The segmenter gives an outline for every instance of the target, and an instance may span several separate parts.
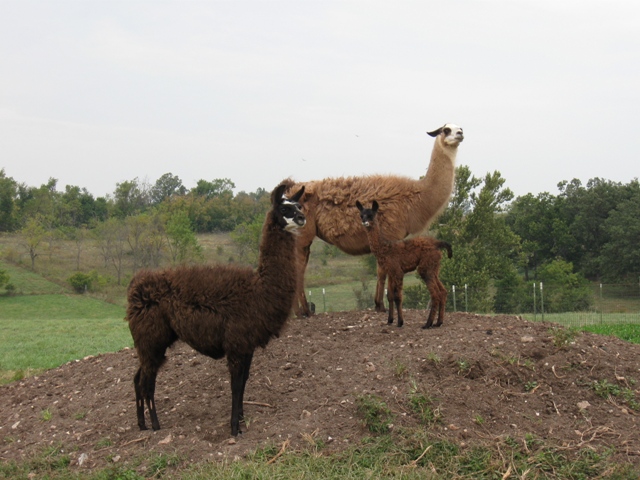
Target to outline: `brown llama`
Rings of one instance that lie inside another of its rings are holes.
[[[368,203],[376,199],[385,205],[385,211],[378,221],[384,237],[390,240],[401,240],[409,235],[422,232],[444,209],[448,203],[453,189],[455,176],[455,164],[458,147],[464,138],[462,128],[453,124],[447,124],[435,130],[427,133],[435,139],[430,162],[425,176],[417,180],[402,176],[378,175],[354,177],[329,178],[305,183],[305,196],[300,200],[308,223],[297,240],[298,252],[298,278],[299,284],[297,314],[310,317],[311,313],[304,291],[304,276],[309,257],[311,244],[316,236],[350,255],[361,255],[371,252],[366,234],[352,212],[356,200]],[[384,311],[383,297],[385,277],[379,272],[375,297],[376,311]]]
[[[427,286],[431,297],[431,305],[427,321],[422,329],[442,326],[447,296],[447,290],[439,279],[440,263],[442,256],[441,249],[447,249],[449,259],[453,256],[450,243],[437,240],[431,237],[418,237],[407,240],[395,242],[383,241],[381,231],[377,220],[378,204],[374,199],[371,209],[365,209],[360,202],[356,200],[356,205],[359,210],[362,224],[365,228],[372,252],[376,257],[378,264],[378,272],[388,275],[389,280],[388,291],[389,310],[388,315],[388,324],[392,324],[394,303],[398,314],[398,327],[402,327],[403,323],[402,305],[403,295],[403,278],[405,274],[416,270]],[[436,309],[438,313],[437,323],[433,325]]]
[[[150,414],[153,431],[160,429],[154,396],[157,373],[165,360],[165,350],[177,340],[182,340],[200,353],[215,359],[226,357],[231,379],[232,400],[231,419],[231,435],[236,436],[240,431],[240,420],[244,418],[243,398],[254,351],[257,347],[265,347],[272,337],[277,337],[292,310],[296,292],[297,280],[295,270],[296,259],[295,236],[306,222],[298,201],[304,192],[304,186],[289,199],[283,195],[290,184],[282,183],[271,194],[272,207],[266,216],[261,238],[259,264],[255,272],[251,268],[226,265],[181,267],[157,271],[141,271],[134,276],[128,290],[127,318],[140,364],[134,378],[138,425],[142,431],[146,429],[144,406],[145,401]]]

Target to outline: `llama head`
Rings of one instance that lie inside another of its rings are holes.
[[[445,145],[452,147],[456,147],[464,140],[463,129],[455,124],[448,123],[443,126],[431,132],[427,132],[429,136],[436,137],[441,135],[443,141]]]
[[[304,186],[289,199],[284,193],[288,187],[286,184],[280,184],[273,192],[271,198],[273,210],[273,216],[276,223],[283,229],[288,232],[295,233],[306,224],[306,219],[301,209],[301,205],[298,202],[304,192]]]
[[[358,201],[356,201],[356,206],[360,212],[360,215],[362,223],[365,228],[371,228],[373,225],[379,206],[376,200],[373,200],[371,209],[364,208],[362,204]]]

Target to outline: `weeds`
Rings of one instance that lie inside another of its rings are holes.
[[[426,359],[429,363],[433,363],[434,365],[438,365],[441,363],[441,359],[438,355],[438,354],[434,352],[430,352],[427,356]]]
[[[560,349],[563,349],[569,346],[574,340],[578,332],[575,328],[552,328],[548,331],[552,336],[554,346]]]
[[[471,370],[471,366],[469,362],[468,361],[463,359],[460,359],[456,362],[458,370],[458,375],[463,375],[463,376],[467,375],[470,371]]]
[[[396,361],[394,367],[394,375],[395,377],[400,379],[406,377],[408,370],[407,365],[399,361]]]
[[[600,380],[594,381],[588,385],[597,395],[605,399],[608,399],[612,397],[620,397],[632,410],[636,411],[640,410],[640,403],[636,400],[634,391],[630,388],[623,388],[618,385],[610,383],[606,380]]]
[[[415,381],[412,381],[409,394],[409,401],[412,411],[417,414],[421,422],[427,426],[431,426],[441,421],[442,417],[441,410],[437,407],[433,407],[434,403],[432,399],[421,391]]]
[[[52,418],[52,414],[50,410],[48,409],[46,409],[42,411],[40,416],[42,421],[47,422],[51,420]]]
[[[364,424],[370,432],[382,434],[389,432],[390,428],[390,423],[392,419],[391,412],[387,405],[378,397],[374,395],[362,395],[356,399],[357,410],[363,417]]]

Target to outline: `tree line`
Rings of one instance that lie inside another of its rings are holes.
[[[531,281],[555,281],[583,288],[591,281],[637,284],[640,273],[640,185],[637,178],[625,184],[598,178],[591,179],[584,185],[577,179],[559,182],[556,195],[546,192],[515,197],[498,171],[477,178],[466,165],[457,168],[454,192],[447,209],[431,228],[431,233],[455,246],[453,259],[443,263],[442,276],[446,285],[473,285],[474,301],[479,308],[497,311],[513,307],[514,303],[532,301],[524,292]],[[261,188],[253,192],[234,193],[235,185],[230,179],[200,180],[189,190],[177,176],[167,172],[153,183],[130,180],[118,183],[111,195],[95,198],[85,187],[67,186],[60,192],[54,178],[37,188],[11,179],[2,168],[0,172],[0,232],[21,232],[33,266],[41,243],[54,232],[76,242],[79,260],[84,238],[92,234],[99,244],[105,264],[111,265],[120,283],[124,255],[133,260],[134,268],[159,266],[162,257],[176,263],[198,258],[199,250],[195,233],[230,232],[243,260],[251,262],[256,256],[260,230],[269,201],[269,193]]]

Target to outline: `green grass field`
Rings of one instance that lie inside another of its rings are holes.
[[[3,334],[0,343],[0,379],[4,382],[20,378],[26,374],[56,367],[68,361],[95,354],[116,351],[128,346],[132,346],[132,341],[127,324],[123,320],[125,313],[124,308],[82,295],[28,295],[30,296],[0,297],[0,323]]]

